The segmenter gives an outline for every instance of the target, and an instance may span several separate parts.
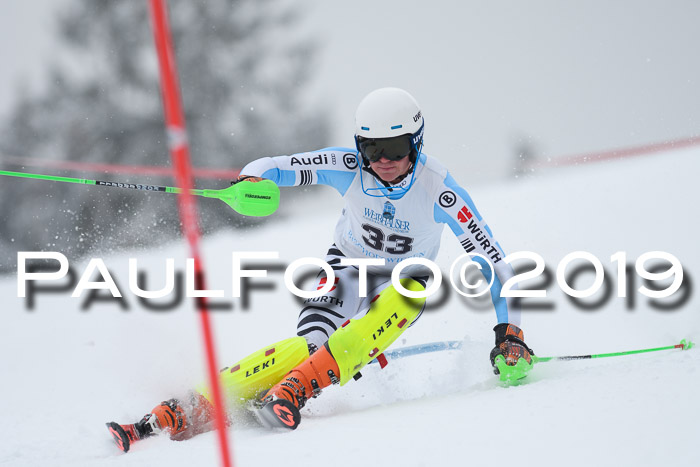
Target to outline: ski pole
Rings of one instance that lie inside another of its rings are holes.
[[[245,180],[224,189],[190,189],[192,195],[218,199],[224,202],[237,212],[244,215],[257,217],[270,215],[278,208],[280,196],[279,189],[275,183],[269,180],[264,180],[257,182]],[[0,170],[0,175],[24,178],[108,187],[112,187],[141,190],[151,192],[174,193],[182,193],[182,189],[175,187],[107,181],[84,179]]]
[[[533,363],[539,363],[557,360],[562,361],[601,358],[620,356],[658,351],[675,349],[688,350],[695,345],[690,340],[686,341],[684,338],[679,344],[668,346],[654,348],[608,353],[586,355],[568,356],[540,357],[533,355]]]

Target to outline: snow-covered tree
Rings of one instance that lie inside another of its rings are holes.
[[[257,157],[297,151],[326,144],[327,127],[324,113],[307,105],[305,85],[313,69],[315,42],[298,27],[304,4],[280,0],[170,0],[169,9],[193,165],[200,167],[236,168]],[[25,93],[7,119],[0,123],[0,153],[62,160],[162,166],[170,164],[165,135],[157,62],[147,2],[124,0],[75,0],[59,18],[59,35],[56,39],[57,60],[49,74],[49,83],[40,94]],[[145,246],[173,237],[179,230],[175,196],[56,183],[5,179],[0,184],[0,249],[0,270],[13,267],[14,250],[57,249],[76,257],[96,247]],[[240,221],[224,204],[211,201],[199,203],[205,232]],[[143,183],[172,184],[173,179],[138,176],[64,173],[69,176],[102,179],[117,179]],[[211,188],[225,188],[228,180],[199,182]]]

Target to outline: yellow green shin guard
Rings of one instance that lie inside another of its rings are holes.
[[[329,348],[338,365],[340,372],[340,384],[344,385],[367,364],[388,348],[408,327],[419,315],[425,302],[425,298],[409,298],[401,295],[392,285],[382,291],[372,303],[366,315],[358,319],[351,319],[341,328],[332,334],[328,341]],[[405,289],[417,292],[426,290],[421,284],[411,278],[404,278],[399,281]]]
[[[261,391],[269,389],[283,379],[286,374],[309,357],[307,342],[304,337],[295,336],[265,347],[241,360],[232,366],[222,369],[220,373],[220,379],[226,402],[243,402],[257,396]],[[209,389],[205,384],[196,389],[212,403],[212,399]]]

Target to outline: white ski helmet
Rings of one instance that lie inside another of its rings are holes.
[[[357,108],[355,122],[356,127],[355,134],[356,145],[365,165],[384,157],[390,160],[397,160],[409,155],[414,165],[420,151],[423,139],[424,120],[419,106],[415,99],[407,92],[398,88],[388,87],[378,89],[370,93],[362,100]]]

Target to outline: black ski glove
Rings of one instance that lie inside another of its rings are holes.
[[[495,374],[501,374],[496,364],[496,358],[500,355],[504,357],[506,365],[511,366],[515,366],[519,360],[524,359],[528,366],[532,366],[532,356],[534,353],[525,343],[523,339],[523,331],[515,325],[504,323],[500,323],[494,327],[495,335],[495,346],[490,354],[490,358]]]

